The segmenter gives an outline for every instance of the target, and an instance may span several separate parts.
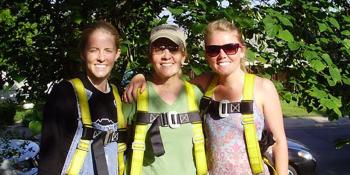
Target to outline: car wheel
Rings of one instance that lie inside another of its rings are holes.
[[[293,166],[289,165],[288,166],[288,175],[297,175],[297,172]]]

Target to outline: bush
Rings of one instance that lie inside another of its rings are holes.
[[[0,102],[0,126],[2,127],[6,126],[11,125],[14,123],[14,119],[16,112],[16,104],[14,102],[10,101],[2,101],[4,102]]]

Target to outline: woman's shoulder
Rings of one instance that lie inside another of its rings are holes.
[[[263,77],[257,76],[256,75],[255,82],[255,86],[254,84],[255,90],[255,92],[257,96],[267,97],[271,95],[271,94],[276,92],[276,88],[273,82],[269,79]]]

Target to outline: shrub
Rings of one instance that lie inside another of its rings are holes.
[[[6,126],[11,125],[14,123],[14,117],[16,113],[16,104],[14,102],[10,101],[2,101],[4,102],[0,102],[0,126],[2,127]]]

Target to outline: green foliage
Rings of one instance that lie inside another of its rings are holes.
[[[350,96],[348,92],[350,84],[350,39],[350,6],[348,1],[331,1],[283,0],[267,5],[263,1],[258,5],[253,6],[252,2],[257,3],[257,1],[237,1],[229,0],[228,8],[220,5],[222,1],[199,0],[191,1],[164,1],[160,0],[148,1],[131,0],[113,1],[84,1],[80,0],[68,1],[59,0],[55,1],[46,1],[15,0],[0,2],[0,69],[7,73],[3,81],[13,84],[14,80],[26,80],[25,86],[20,89],[20,94],[29,94],[29,98],[35,101],[45,100],[47,84],[52,81],[56,82],[64,78],[70,78],[81,72],[81,62],[76,48],[81,29],[86,25],[100,18],[109,21],[117,27],[121,33],[122,43],[121,48],[122,54],[112,75],[112,81],[119,85],[123,78],[124,73],[128,72],[127,77],[139,72],[150,75],[151,69],[148,59],[148,43],[149,33],[152,27],[166,22],[168,16],[158,17],[161,11],[166,8],[172,13],[175,23],[185,29],[188,39],[188,65],[183,68],[183,72],[197,75],[210,70],[204,58],[203,43],[203,32],[208,22],[220,18],[225,18],[240,27],[247,42],[249,66],[261,76],[271,78],[282,74],[286,75],[284,81],[276,81],[276,86],[283,100],[295,102],[309,111],[318,110],[324,111],[328,114],[330,119],[336,119],[342,116],[350,114]],[[38,128],[34,122],[31,126]]]
[[[0,128],[5,127],[14,123],[14,119],[16,111],[16,104],[14,102],[10,101],[4,101],[0,102]]]

